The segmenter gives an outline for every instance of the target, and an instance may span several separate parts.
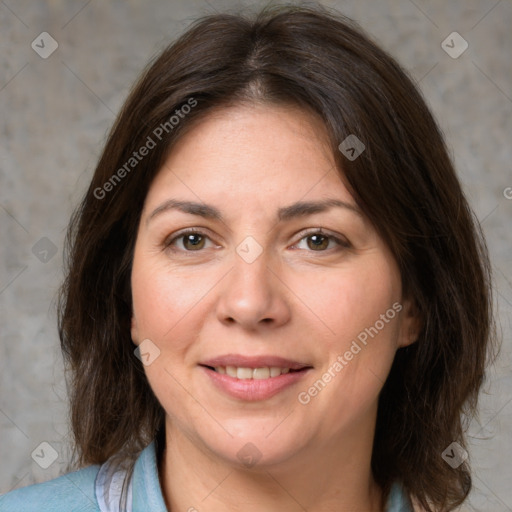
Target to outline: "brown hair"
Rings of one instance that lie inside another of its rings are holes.
[[[163,430],[164,411],[150,389],[130,336],[131,299],[130,272],[137,227],[147,190],[175,142],[211,109],[243,101],[295,104],[317,114],[326,126],[341,176],[360,207],[392,250],[401,271],[404,293],[414,299],[424,325],[416,343],[399,350],[380,396],[372,462],[372,472],[386,494],[394,480],[400,480],[407,492],[427,510],[451,510],[464,501],[472,486],[468,462],[453,470],[440,454],[455,440],[464,447],[464,419],[474,415],[487,360],[495,343],[488,255],[480,228],[465,199],[437,125],[413,83],[393,59],[371,41],[353,22],[322,7],[279,6],[265,9],[253,17],[220,13],[202,18],[151,63],[130,94],[111,131],[86,195],[72,218],[68,233],[68,274],[61,290],[59,325],[62,349],[72,377],[70,384],[71,421],[78,464],[101,463],[115,454],[134,455]],[[364,142],[366,150],[352,162],[337,147],[351,133]],[[142,159],[129,160],[150,139],[156,144]]]

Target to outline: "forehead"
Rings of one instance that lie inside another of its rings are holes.
[[[216,203],[222,207],[229,207],[228,199],[258,203],[262,206],[275,199],[285,203],[306,199],[336,196],[347,201],[351,197],[342,182],[329,143],[327,130],[319,118],[307,111],[297,107],[260,104],[241,104],[211,111],[198,121],[173,147],[166,161],[155,177],[148,194],[147,203],[151,204],[168,199],[169,194]]]

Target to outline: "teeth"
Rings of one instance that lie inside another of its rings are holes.
[[[253,375],[253,370],[249,368],[239,367],[238,367],[236,371],[236,375],[238,379],[251,379]]]
[[[281,373],[281,368],[277,367],[271,367],[270,370],[270,377],[275,377],[280,375]]]
[[[233,366],[227,366],[226,369],[226,373],[231,377],[237,377],[237,368]],[[217,371],[217,368],[216,369]]]
[[[265,379],[280,376],[278,375],[290,373],[290,368],[271,367],[264,367],[252,369],[253,368],[229,366],[224,367],[220,366],[221,367],[215,367],[215,371],[221,374],[227,374],[228,376],[244,380],[247,379]]]
[[[255,379],[266,379],[270,378],[270,370],[267,366],[263,368],[257,368],[253,370],[252,375],[253,373],[252,378]]]

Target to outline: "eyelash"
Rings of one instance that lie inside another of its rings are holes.
[[[191,253],[198,252],[202,252],[202,249],[195,251],[191,251],[173,248],[172,245],[177,240],[182,239],[186,236],[192,234],[199,235],[209,239],[211,241],[210,236],[205,232],[199,229],[187,229],[169,237],[164,243],[164,247],[171,250],[174,252]],[[347,249],[352,247],[350,243],[346,240],[331,234],[327,233],[321,228],[315,228],[304,232],[298,242],[294,246],[298,245],[302,241],[312,235],[320,235],[333,241],[339,246],[333,250]],[[308,252],[330,253],[334,248],[323,250],[318,251],[310,250]],[[304,250],[303,248],[298,250]]]

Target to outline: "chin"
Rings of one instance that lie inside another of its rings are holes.
[[[205,437],[200,436],[203,444],[215,457],[223,460],[227,463],[234,466],[257,470],[285,463],[291,459],[306,446],[307,442],[305,438],[303,427],[297,431],[297,436],[293,435],[289,424],[285,427],[278,426],[281,420],[277,420],[273,423],[272,428],[268,428],[268,420],[265,420],[265,429],[255,426],[255,420],[251,419],[243,422],[245,425],[230,423],[230,428],[225,428],[231,433],[232,437],[225,432],[223,436],[212,437],[212,430]]]

